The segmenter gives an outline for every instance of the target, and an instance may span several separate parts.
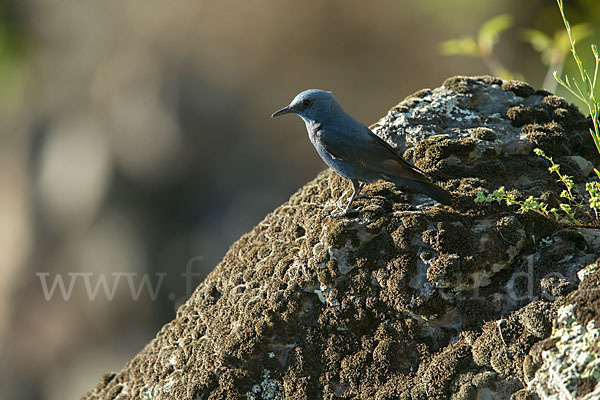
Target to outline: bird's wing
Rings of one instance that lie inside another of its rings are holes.
[[[330,154],[334,157],[361,167],[371,171],[394,177],[425,182],[432,182],[423,172],[403,159],[393,148],[382,139],[376,135],[367,127],[361,125],[347,130],[330,126],[321,127],[316,133],[317,139]]]

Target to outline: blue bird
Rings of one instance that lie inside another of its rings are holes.
[[[369,183],[381,179],[408,186],[445,205],[450,205],[452,200],[450,193],[436,185],[421,170],[404,160],[395,149],[365,126],[346,113],[331,92],[313,89],[300,92],[289,105],[273,113],[272,117],[291,113],[299,115],[305,123],[310,140],[325,163],[338,174],[352,183],[353,192],[344,210],[335,216],[345,216],[351,209],[351,205],[361,190],[363,182]]]

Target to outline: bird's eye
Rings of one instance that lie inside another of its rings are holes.
[[[312,101],[308,99],[306,99],[302,101],[303,106],[306,107],[310,106],[312,103]]]

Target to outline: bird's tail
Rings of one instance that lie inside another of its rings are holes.
[[[399,183],[403,184],[419,192],[420,192],[444,205],[452,205],[452,197],[449,192],[434,184],[429,182],[425,182],[412,180],[406,180],[402,179]]]

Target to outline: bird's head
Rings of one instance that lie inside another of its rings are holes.
[[[306,121],[325,122],[326,119],[336,116],[343,111],[341,107],[331,92],[315,89],[309,89],[298,94],[289,105],[273,113],[272,117],[280,116],[284,114],[293,113],[298,115]]]

